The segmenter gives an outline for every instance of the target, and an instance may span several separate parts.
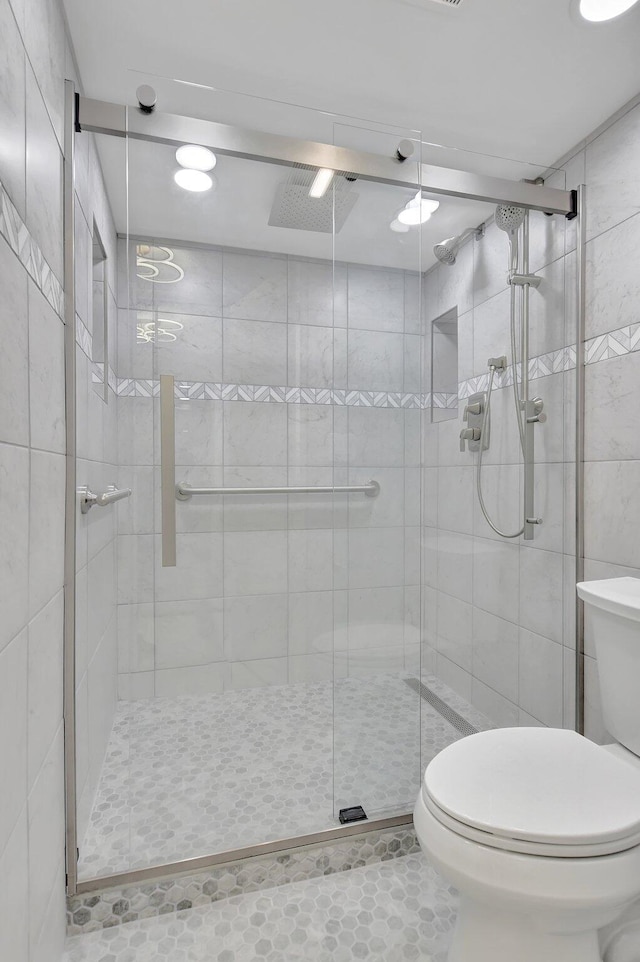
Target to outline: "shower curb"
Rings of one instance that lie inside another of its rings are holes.
[[[277,887],[299,881],[333,874],[418,852],[419,846],[413,827],[366,833],[329,844],[311,846],[219,865],[198,873],[178,875],[149,882],[106,889],[89,895],[67,897],[67,935],[78,935],[143,919],[191,909],[250,892]]]

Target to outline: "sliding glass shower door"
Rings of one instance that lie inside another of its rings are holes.
[[[422,342],[420,308],[421,211],[415,190],[361,181],[351,187],[359,197],[351,215],[334,237],[335,295],[342,308],[344,344],[343,390],[346,405],[337,412],[345,427],[336,437],[336,464],[347,482],[374,480],[380,488],[376,497],[350,498],[344,503],[343,528],[336,532],[337,546],[343,559],[334,647],[334,755],[335,777],[334,815],[338,818],[375,818],[411,811],[419,785],[420,697],[413,684],[420,676],[420,443]],[[400,139],[410,137],[416,154],[403,163],[417,174],[421,139],[418,133],[335,124],[334,144],[393,157]]]
[[[479,727],[525,722],[563,724],[563,673],[571,664],[561,582],[569,560],[562,493],[571,483],[570,435],[564,419],[572,334],[564,325],[564,235],[541,211],[531,220],[532,269],[545,273],[540,297],[532,298],[532,373],[551,412],[537,439],[536,496],[546,524],[533,544],[507,544],[493,537],[481,519],[475,497],[476,453],[459,447],[468,395],[483,390],[486,357],[508,352],[507,237],[496,234],[491,205],[333,172],[220,154],[197,172],[165,142],[102,136],[99,152],[115,228],[105,219],[95,237],[94,297],[104,304],[104,277],[113,296],[109,324],[93,326],[92,369],[93,395],[78,395],[80,410],[110,403],[108,482],[131,494],[104,512],[94,510],[78,544],[80,579],[115,578],[115,600],[104,656],[79,682],[79,730],[92,729],[89,752],[79,736],[80,880],[220,856],[229,858],[289,839],[325,838],[345,825],[409,816],[423,769],[435,752]],[[484,468],[490,510],[519,509],[520,467],[510,416],[511,384],[499,382],[494,395],[490,447]],[[418,177],[421,141],[419,133],[333,123],[324,140],[408,165]],[[435,263],[434,243],[486,223],[486,229],[467,231],[455,265]],[[104,566],[82,567],[82,558],[109,536]],[[550,602],[545,610],[533,604],[527,586],[543,583]],[[86,622],[107,614],[100,609],[76,617],[79,642]],[[394,152],[408,138],[416,153],[403,163]],[[95,440],[80,420],[88,463]]]

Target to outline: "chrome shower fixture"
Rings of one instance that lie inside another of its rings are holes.
[[[433,246],[433,250],[437,259],[442,263],[450,266],[454,264],[461,245],[470,234],[474,234],[479,237],[484,235],[484,223],[478,227],[465,229],[461,234],[446,239]]]
[[[517,273],[518,249],[518,241],[517,234],[524,221],[526,210],[518,206],[504,204],[496,206],[495,221],[497,227],[507,233],[509,238],[510,250],[510,257],[509,268],[510,274]]]
[[[502,230],[510,234],[517,232],[524,220],[525,212],[524,208],[511,205],[500,205],[496,207],[495,217],[496,225]]]

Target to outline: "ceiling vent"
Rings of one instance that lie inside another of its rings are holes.
[[[327,233],[333,233],[335,217],[335,233],[341,230],[359,195],[353,188],[354,179],[341,174],[335,175],[331,185],[324,195],[319,198],[309,197],[309,191],[317,173],[315,169],[298,168],[293,170],[288,180],[277,187],[268,223],[271,226]]]

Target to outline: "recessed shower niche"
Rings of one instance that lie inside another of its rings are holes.
[[[430,327],[431,355],[431,408],[432,420],[436,422],[458,418],[459,351],[458,334],[458,310],[456,305],[432,321]]]

